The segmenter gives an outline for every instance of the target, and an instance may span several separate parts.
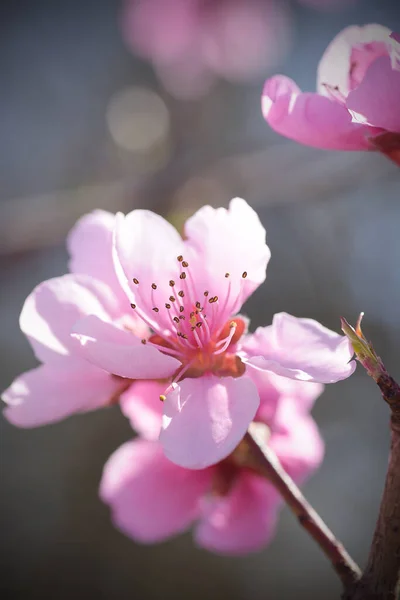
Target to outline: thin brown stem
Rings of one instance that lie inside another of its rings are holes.
[[[384,400],[389,405],[391,412],[391,447],[385,484],[378,517],[366,568],[361,578],[344,596],[344,600],[394,600],[400,597],[399,581],[400,575],[400,386],[388,373],[381,359],[377,354],[372,345],[365,337],[361,328],[362,312],[354,329],[346,320],[342,318],[342,329],[351,342],[357,358],[377,384]],[[400,142],[400,136],[396,142]]]
[[[400,553],[400,414],[393,412],[391,422],[392,427],[391,440],[391,448],[387,475],[378,518],[373,538],[366,568],[360,581],[344,596],[345,600],[394,600],[399,597]]]
[[[340,579],[345,590],[351,588],[361,577],[360,569],[314,509],[305,498],[290,476],[286,473],[275,454],[257,434],[256,429],[251,426],[245,438],[249,451],[249,459],[251,466],[270,481],[281,495],[302,526],[314,540],[326,555]]]

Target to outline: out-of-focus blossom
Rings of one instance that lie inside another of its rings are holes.
[[[122,324],[140,337],[147,335],[147,326],[130,311],[129,303],[117,280],[112,259],[112,234],[115,218],[113,214],[98,210],[84,217],[76,225],[69,236],[68,245],[71,258],[70,265],[71,274],[49,280],[38,285],[25,301],[20,320],[20,327],[30,342],[36,356],[43,364],[18,377],[1,397],[7,404],[4,413],[9,421],[20,427],[32,427],[60,420],[74,413],[88,411],[113,403],[130,386],[130,381],[110,374],[90,364],[73,350],[77,343],[70,335],[73,325],[85,315],[93,315]],[[149,348],[150,352],[158,354],[154,349]]]
[[[393,151],[400,148],[400,112],[399,108],[400,88],[400,50],[399,37],[384,26],[372,24],[361,27],[355,26],[348,27],[335,37],[325,52],[319,64],[317,78],[317,93],[302,92],[292,80],[282,75],[272,76],[265,84],[262,99],[262,108],[265,119],[275,131],[298,142],[320,148],[344,150],[369,150],[378,149],[394,157]]]
[[[239,554],[258,550],[269,542],[274,533],[281,500],[272,485],[266,480],[241,464],[241,451],[240,446],[229,456],[214,466],[195,471],[180,467],[170,462],[163,454],[161,444],[156,441],[161,425],[161,404],[154,396],[139,404],[136,397],[129,399],[127,395],[122,408],[143,437],[125,444],[114,453],[105,466],[100,491],[102,499],[110,506],[114,523],[119,529],[139,542],[152,543],[161,541],[195,524],[194,534],[197,544],[215,552],[231,554]],[[265,373],[251,372],[260,397],[260,405],[254,421],[265,425],[265,440],[276,453],[285,469],[297,483],[303,482],[319,465],[323,456],[323,443],[309,411],[324,387],[320,384],[300,382]]]
[[[147,0],[143,2],[127,0],[122,17],[122,25],[124,36],[129,46],[137,53],[151,62],[166,88],[175,95],[184,97],[197,96],[206,92],[216,75],[232,80],[248,80],[277,63],[286,52],[290,35],[290,24],[285,6],[275,0],[221,0],[217,2],[200,0]]]
[[[184,240],[169,223],[156,214],[141,210],[117,216],[114,239],[115,263],[121,284],[129,297],[133,311],[153,332],[141,341],[117,321],[95,314],[84,317],[74,325],[72,335],[80,344],[81,355],[94,365],[112,374],[129,379],[156,380],[142,382],[139,396],[152,396],[155,382],[164,401],[163,427],[159,436],[166,456],[180,466],[197,469],[216,463],[230,454],[243,437],[259,406],[258,390],[249,374],[253,371],[273,372],[293,379],[329,383],[348,377],[355,369],[351,346],[347,339],[308,319],[299,319],[283,313],[275,316],[272,326],[258,329],[250,338],[242,337],[246,330],[246,320],[237,314],[244,302],[264,280],[270,252],[265,242],[265,231],[256,214],[244,200],[237,198],[231,201],[229,209],[204,207],[186,222]],[[160,380],[168,376],[169,369],[177,372],[160,387]]]

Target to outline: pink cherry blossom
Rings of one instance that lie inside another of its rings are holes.
[[[216,76],[221,76],[233,80],[247,80],[260,73],[278,61],[287,49],[290,31],[289,18],[284,6],[275,0],[220,0],[216,2],[205,2],[201,0],[147,0],[143,2],[127,0],[122,17],[122,29],[128,45],[137,53],[151,62],[165,87],[176,96],[197,96],[207,91]]]
[[[205,469],[194,471],[177,466],[167,459],[157,438],[161,425],[161,405],[150,390],[145,403],[138,401],[138,396],[143,398],[142,390],[135,391],[135,384],[124,398],[123,408],[144,438],[126,443],[113,454],[105,466],[100,491],[102,499],[110,505],[114,522],[119,529],[136,540],[145,543],[159,542],[194,525],[194,534],[197,544],[215,552],[233,554],[255,551],[268,543],[274,533],[281,501],[275,489],[263,478],[238,464],[234,453],[217,464]],[[266,439],[279,458],[287,472],[300,484],[319,466],[323,456],[323,443],[309,411],[324,387],[320,384],[295,381],[255,370],[251,375],[259,393],[260,403],[255,420],[268,426],[265,430]],[[148,382],[140,382],[139,387],[150,386]]]
[[[129,303],[118,283],[112,260],[112,232],[116,216],[104,211],[95,211],[81,219],[70,234],[68,242],[71,259],[70,264],[71,274],[49,280],[37,286],[25,302],[20,319],[20,325],[42,365],[18,377],[1,397],[7,404],[4,414],[10,422],[21,427],[32,427],[59,420],[71,414],[95,409],[113,403],[130,386],[130,381],[105,372],[89,363],[75,352],[76,341],[71,336],[71,330],[76,321],[87,315],[96,315],[104,320],[120,323],[141,338],[149,332],[147,326],[130,311]],[[163,365],[157,371],[160,353],[149,346],[148,364],[137,376],[169,376],[176,368],[177,361],[167,356],[162,358]]]
[[[329,383],[348,377],[355,369],[351,346],[346,337],[334,333],[313,320],[296,318],[285,314],[275,315],[272,326],[258,329],[254,336],[246,336],[246,320],[238,314],[243,303],[264,280],[270,252],[265,242],[265,231],[256,214],[244,200],[237,198],[231,201],[229,209],[204,207],[186,222],[184,240],[170,224],[156,214],[141,210],[117,216],[114,238],[114,260],[119,279],[128,296],[134,314],[150,328],[152,334],[140,340],[118,322],[98,313],[86,316],[74,324],[72,336],[80,345],[80,354],[94,365],[114,375],[128,379],[157,380],[131,389],[142,406],[156,393],[163,399],[164,414],[160,440],[167,458],[182,467],[200,469],[220,461],[230,454],[243,437],[259,406],[259,395],[252,377],[253,372],[273,372],[293,379]],[[175,371],[173,379],[160,371],[170,369]],[[159,380],[168,377],[163,387]]]
[[[321,148],[343,150],[367,150],[380,149],[396,161],[395,151],[400,152],[400,113],[398,105],[400,94],[400,48],[399,37],[382,25],[373,24],[360,27],[351,25],[338,34],[327,48],[319,64],[317,76],[317,93],[302,92],[292,80],[282,75],[277,75],[267,80],[263,91],[262,108],[265,119],[275,131],[298,142]]]

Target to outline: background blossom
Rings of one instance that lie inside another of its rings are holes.
[[[301,143],[321,148],[344,150],[368,150],[376,148],[374,139],[384,134],[400,134],[400,116],[398,108],[398,98],[400,94],[400,70],[395,58],[399,52],[398,44],[390,29],[376,24],[361,27],[355,26],[348,27],[338,34],[327,48],[318,66],[317,83],[317,93],[302,93],[293,80],[279,74],[266,81],[262,99],[263,116],[274,130]]]
[[[173,464],[163,456],[162,449],[156,438],[161,426],[161,404],[155,397],[147,398],[146,405],[140,404],[126,395],[123,405],[125,412],[144,437],[124,444],[111,457],[105,466],[100,490],[101,498],[110,505],[114,524],[126,534],[141,542],[148,543],[159,542],[186,529],[194,523],[194,536],[197,544],[215,552],[237,554],[258,550],[267,544],[275,533],[278,511],[282,503],[277,493],[268,481],[235,463],[235,453],[218,464],[203,470],[188,470]],[[300,484],[319,466],[323,456],[323,443],[314,422],[309,413],[315,400],[323,390],[322,385],[288,380],[275,375],[258,373],[253,376],[260,395],[260,406],[255,420],[267,426],[265,438],[278,456],[287,472]],[[134,386],[130,393],[135,394]]]

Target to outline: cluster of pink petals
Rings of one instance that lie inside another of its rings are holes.
[[[33,427],[57,421],[75,413],[89,411],[112,403],[127,388],[127,382],[90,364],[76,352],[77,342],[71,336],[72,326],[84,316],[94,314],[122,322],[126,319],[138,336],[147,335],[147,328],[129,309],[126,297],[117,280],[112,259],[112,234],[115,217],[109,213],[98,210],[82,218],[71,232],[68,241],[71,274],[48,280],[38,285],[25,301],[20,318],[20,327],[28,339],[37,358],[42,364],[17,378],[1,397],[7,404],[4,413],[8,420],[19,427]]]
[[[380,25],[373,24],[360,27],[351,25],[338,34],[327,48],[319,64],[317,76],[317,93],[302,92],[294,81],[283,75],[274,76],[266,81],[262,98],[262,108],[265,119],[276,132],[303,144],[326,149],[349,150],[369,150],[378,148],[389,153],[400,146],[400,50],[399,35]]]
[[[161,425],[161,405],[154,401],[154,395],[146,385],[144,389],[137,389],[133,386],[130,395],[125,396],[122,408],[142,437],[124,444],[111,457],[105,465],[100,491],[101,498],[110,506],[114,523],[122,532],[143,543],[159,542],[194,525],[194,536],[197,544],[211,551],[227,554],[236,554],[256,551],[268,543],[274,533],[281,501],[279,495],[269,482],[250,470],[236,465],[232,457],[203,470],[189,470],[173,464],[164,456],[161,445],[157,440]],[[258,423],[269,425],[265,430],[265,440],[279,458],[287,473],[298,483],[302,483],[321,462],[323,455],[323,444],[315,424],[309,413],[314,401],[323,389],[323,385],[291,380],[268,373],[254,372],[250,374],[258,390],[260,403],[255,419]]]
[[[223,460],[236,448],[259,409],[260,397],[254,379],[256,373],[272,373],[295,380],[329,383],[348,377],[355,368],[349,341],[310,319],[299,319],[283,313],[276,315],[271,325],[246,335],[246,322],[238,314],[243,303],[264,280],[270,252],[265,242],[265,231],[256,214],[243,199],[231,200],[229,209],[204,207],[186,222],[184,240],[169,223],[156,214],[143,210],[134,210],[126,216],[97,211],[82,218],[68,237],[72,273],[40,284],[26,300],[21,316],[21,326],[42,365],[17,378],[3,395],[6,417],[16,425],[28,427],[58,420],[70,414],[108,405],[133,393],[138,403],[151,396],[158,404],[160,395],[164,400],[160,440],[166,457],[181,467],[201,469]],[[143,411],[141,420],[152,419]]]
[[[289,36],[289,21],[285,7],[275,0],[220,0],[216,2],[205,2],[201,0],[147,0],[143,2],[127,0],[122,18],[122,26],[125,39],[134,51],[152,63],[165,86],[173,94],[179,96],[197,96],[207,90],[215,75],[235,80],[247,80],[277,62],[286,49]]]

